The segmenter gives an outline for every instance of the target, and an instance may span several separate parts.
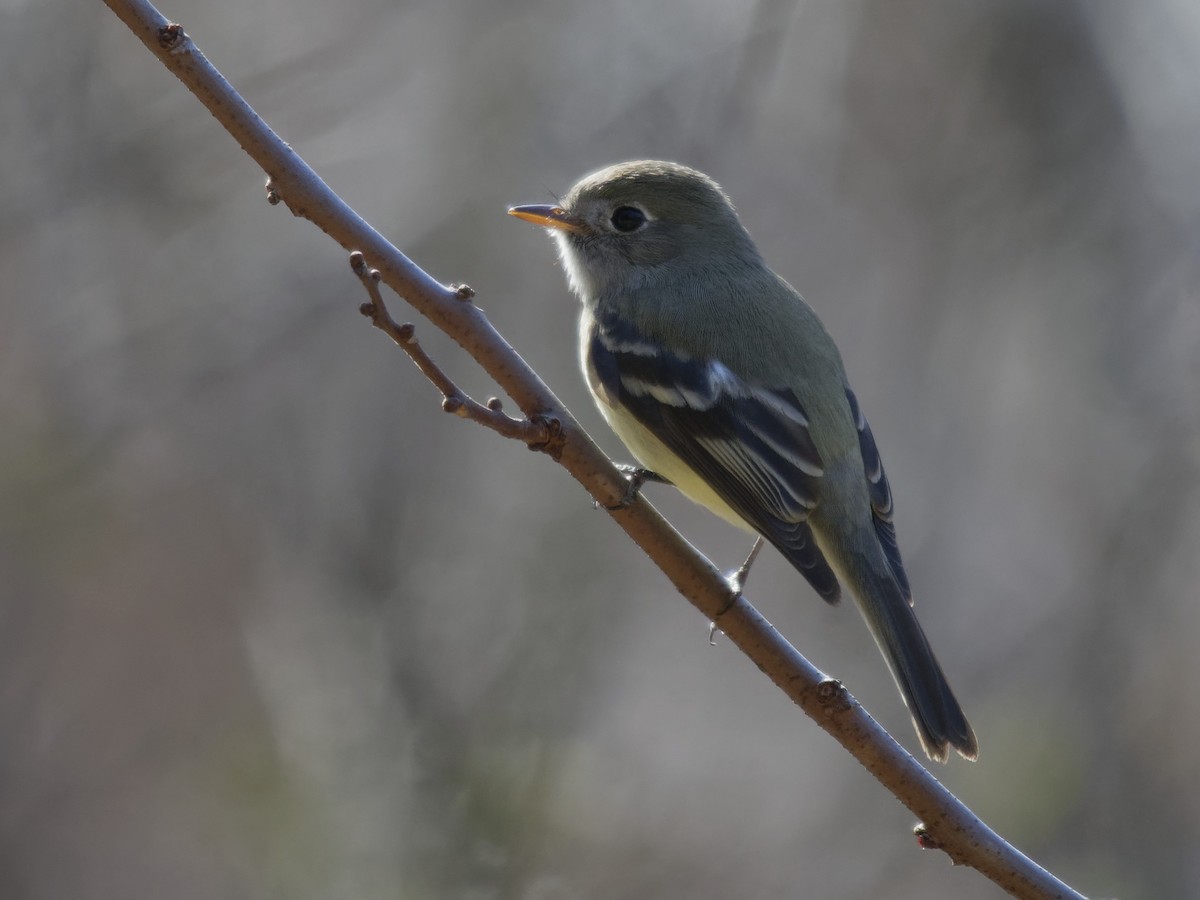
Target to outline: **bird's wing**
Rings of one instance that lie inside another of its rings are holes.
[[[869,425],[863,414],[853,391],[847,388],[846,393],[850,405],[851,413],[858,431],[860,448],[867,480],[875,530],[892,573],[904,596],[911,606],[913,601],[911,591],[900,555],[893,519],[893,501],[890,487],[879,452]]]
[[[743,380],[718,361],[698,359],[670,352],[644,338],[631,324],[608,317],[595,321],[588,350],[596,381],[610,402],[618,403],[684,461],[741,517],[778,548],[827,602],[836,602],[840,594],[837,579],[821,552],[806,520],[817,499],[816,486],[825,469],[809,431],[807,416],[794,392],[787,388],[767,388]]]

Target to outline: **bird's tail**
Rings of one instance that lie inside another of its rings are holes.
[[[974,760],[978,754],[977,740],[935,657],[915,614],[891,574],[873,569],[856,573],[858,583],[851,585],[861,611],[889,667],[906,703],[926,754],[933,760],[946,762],[949,746],[965,758]]]

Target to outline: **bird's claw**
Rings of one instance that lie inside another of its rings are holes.
[[[709,623],[709,636],[708,641],[710,646],[716,646],[716,636],[723,633],[717,625],[715,621]]]
[[[740,567],[727,575],[726,580],[730,590],[730,599],[722,614],[732,608],[743,595],[743,589],[753,563],[765,542],[764,538],[758,536],[749,554]],[[717,630],[715,622],[710,625],[710,643],[713,643],[713,632]]]
[[[604,507],[610,511],[615,511],[628,508],[637,498],[644,484],[650,482],[664,484],[672,484],[669,480],[654,472],[639,466],[628,464],[618,464],[617,468],[627,477],[628,482],[625,494],[614,504]]]
[[[741,595],[752,565],[765,542],[764,538],[759,535],[746,559],[738,569],[729,574],[726,578],[735,599]]]

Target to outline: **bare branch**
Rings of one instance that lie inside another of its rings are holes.
[[[530,449],[546,451],[555,456],[554,446],[560,431],[557,421],[544,416],[516,420],[503,413],[501,400],[492,397],[483,406],[460,389],[426,353],[415,336],[415,327],[412,323],[399,324],[393,319],[379,291],[380,272],[367,267],[363,255],[356,250],[350,255],[351,267],[369,294],[370,300],[360,306],[360,312],[371,320],[372,324],[390,337],[412,360],[426,377],[443,395],[442,409],[485,426],[508,438],[523,441]],[[475,294],[467,285],[456,287],[456,296],[463,300],[470,300]]]
[[[375,293],[367,311],[375,324],[395,339],[443,394],[453,411],[549,452],[610,512],[614,520],[651,557],[684,597],[701,611],[777,685],[920,819],[919,845],[943,849],[955,862],[973,867],[1014,896],[1024,898],[1083,898],[1076,892],[1015,849],[981,821],[882,729],[840,683],[827,677],[801,656],[725,579],[642,498],[623,506],[628,481],[591,441],[563,405],[470,300],[470,292],[440,284],[390,244],[327,187],[287,144],[272,132],[200,52],[181,27],[167,22],[146,0],[105,0],[108,6],[185,85],[268,175],[268,201],[285,204],[295,215],[310,220],[348,251],[360,250],[386,284],[475,358],[526,415],[526,421],[511,419],[490,403],[479,410],[495,415],[484,416],[415,344],[408,326],[396,326]]]

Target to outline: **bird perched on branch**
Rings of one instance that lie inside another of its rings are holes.
[[[558,205],[513,206],[510,214],[547,228],[555,238],[571,289],[581,299],[580,351],[587,384],[601,413],[641,464],[693,500],[773,544],[829,604],[839,601],[840,583],[849,586],[907,704],[925,753],[944,762],[951,746],[969,760],[977,757],[977,741],[911,608],[912,598],[896,540],[891,492],[872,433],[849,386],[838,349],[813,310],[793,288],[767,266],[722,189],[705,174],[671,162],[635,161],[599,170],[576,183]]]

